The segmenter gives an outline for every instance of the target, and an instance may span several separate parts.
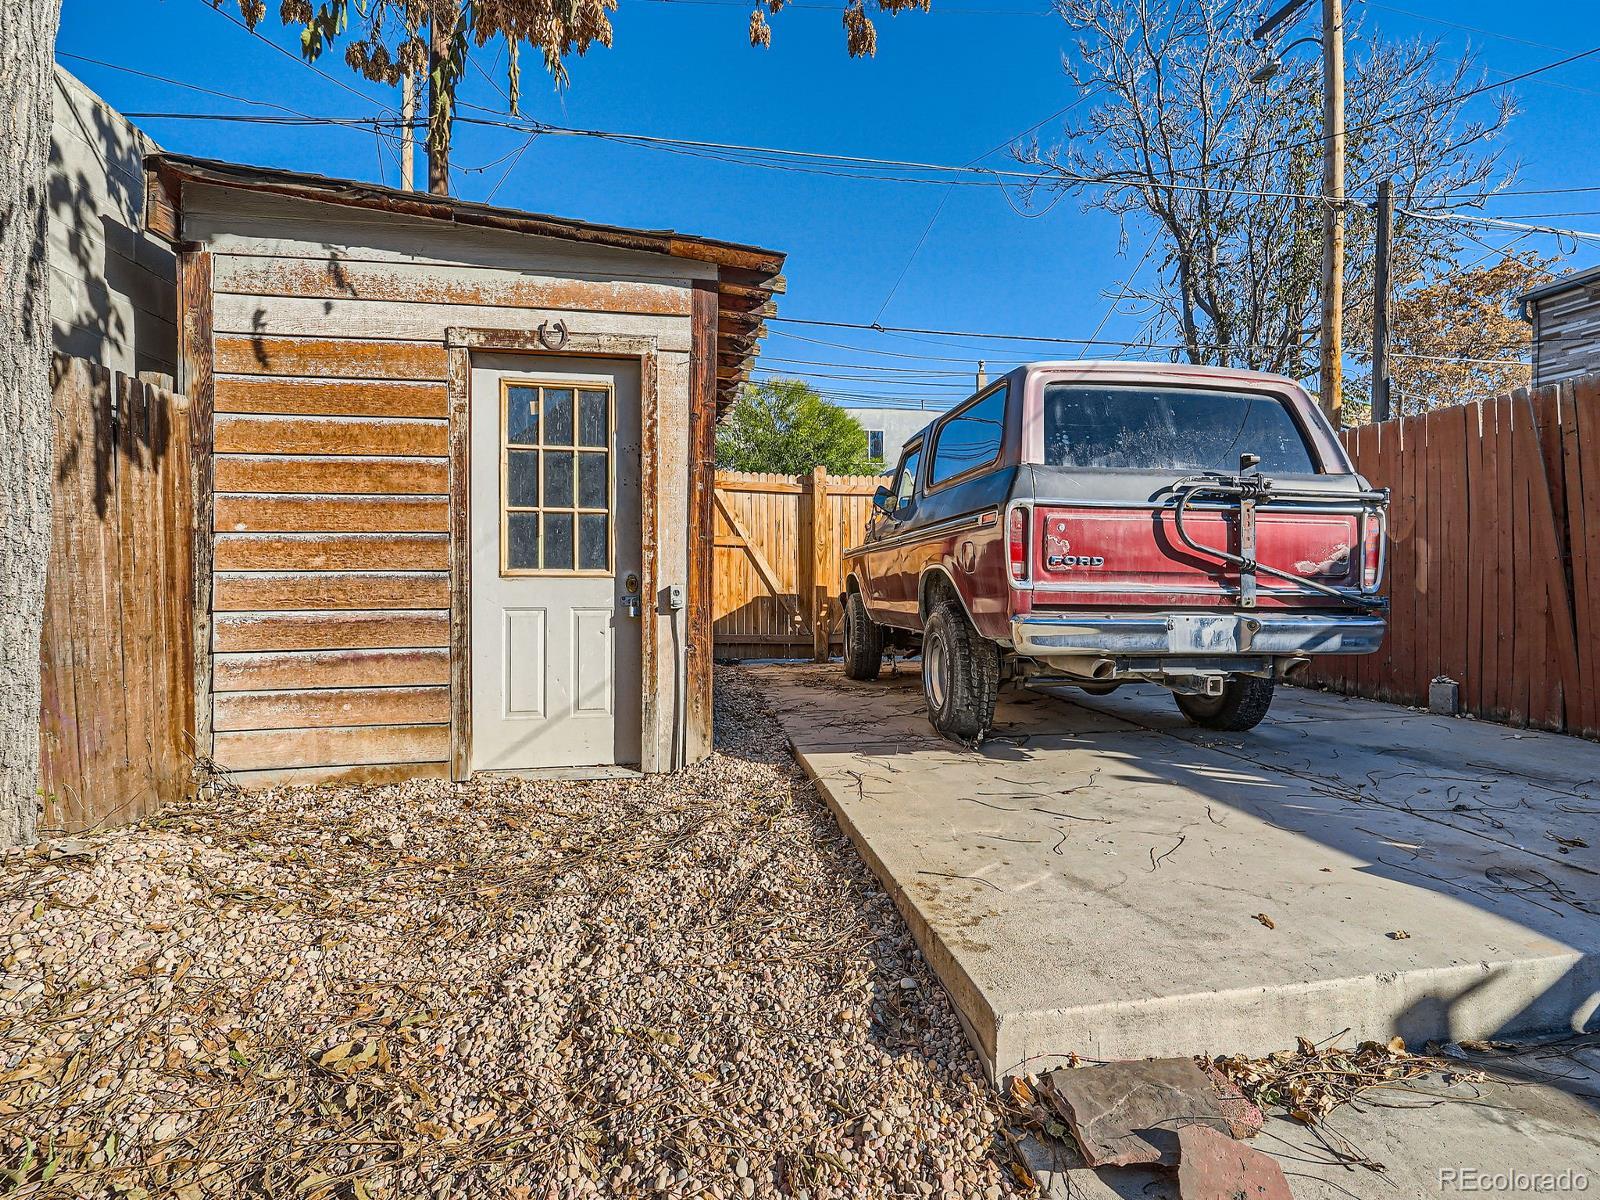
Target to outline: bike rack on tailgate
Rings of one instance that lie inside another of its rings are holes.
[[[1195,553],[1236,565],[1240,571],[1240,605],[1245,608],[1257,607],[1257,574],[1265,574],[1292,583],[1298,588],[1323,594],[1370,611],[1387,607],[1387,600],[1378,594],[1386,565],[1388,489],[1370,489],[1335,495],[1320,491],[1282,487],[1258,473],[1245,474],[1255,456],[1243,456],[1240,474],[1209,473],[1181,478],[1171,486],[1176,500],[1174,528],[1180,540]],[[1376,519],[1379,523],[1379,563],[1371,591],[1338,588],[1256,561],[1256,510],[1258,505],[1275,501],[1296,501],[1320,504],[1361,504],[1363,513],[1355,554],[1365,545],[1368,520]],[[1240,553],[1198,542],[1184,527],[1184,515],[1197,496],[1238,501]]]

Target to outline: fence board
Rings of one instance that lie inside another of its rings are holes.
[[[54,366],[54,505],[41,652],[44,690],[41,711],[42,835],[55,835],[139,819],[188,792],[192,735],[189,500],[188,402],[184,397],[77,360],[58,356]]]
[[[716,653],[722,657],[816,656],[838,647],[843,634],[836,597],[843,587],[842,551],[860,541],[873,493],[882,481],[878,476],[789,475],[718,471],[713,509],[713,631]]]
[[[1426,703],[1429,681],[1440,672],[1460,682],[1462,708],[1479,716],[1600,737],[1600,385],[1600,376],[1590,378],[1347,432],[1344,441],[1358,470],[1375,485],[1392,488],[1389,594],[1391,628],[1384,650],[1364,660],[1343,655],[1316,662],[1311,678],[1338,690],[1411,704]]]

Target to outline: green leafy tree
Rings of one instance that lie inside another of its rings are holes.
[[[836,475],[877,473],[868,453],[866,430],[846,410],[827,401],[804,382],[779,379],[749,385],[717,431],[717,465],[723,469],[796,475],[808,473],[817,465]]]

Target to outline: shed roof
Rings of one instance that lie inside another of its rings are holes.
[[[291,196],[313,201],[389,212],[472,227],[488,228],[663,255],[714,265],[717,269],[718,318],[717,339],[717,389],[719,413],[730,404],[749,371],[765,329],[764,318],[776,311],[772,296],[785,290],[783,253],[745,244],[663,230],[645,230],[594,223],[339,178],[161,152],[146,156],[148,201],[145,207],[147,229],[176,242],[180,235],[179,216],[185,182]]]

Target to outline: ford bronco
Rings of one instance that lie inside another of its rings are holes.
[[[924,694],[931,723],[941,734],[973,741],[989,730],[1000,683],[1075,687],[1101,695],[1133,680],[1165,685],[1188,720],[1213,729],[1249,730],[1267,714],[1276,683],[1318,654],[1376,651],[1386,628],[1382,595],[1388,496],[1356,474],[1324,416],[1300,386],[1286,378],[1228,369],[1159,364],[1050,362],[1019,366],[906,441],[890,483],[878,489],[863,543],[845,553],[844,666],[850,679],[875,679],[887,649],[920,650]]]

